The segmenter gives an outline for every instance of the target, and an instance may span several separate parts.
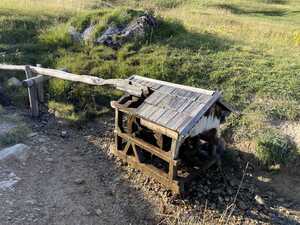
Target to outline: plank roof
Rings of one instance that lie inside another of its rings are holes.
[[[221,95],[220,92],[207,90],[198,88],[181,85],[148,78],[136,75],[133,75],[128,79],[132,81],[148,87],[153,90],[152,94],[146,98],[144,102],[136,109],[136,114],[141,117],[155,123],[176,131],[182,135],[186,135],[201,118],[205,113],[215,102],[219,100]]]

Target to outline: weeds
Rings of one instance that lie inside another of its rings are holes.
[[[16,127],[11,129],[11,130],[3,135],[0,136],[0,145],[4,146],[16,144],[24,140],[25,140],[27,134],[30,133],[30,129],[24,125],[20,125]]]
[[[256,149],[256,155],[259,160],[264,164],[267,165],[286,164],[291,157],[293,153],[294,148],[292,144],[283,136],[274,130],[268,130],[262,134],[257,138]]]

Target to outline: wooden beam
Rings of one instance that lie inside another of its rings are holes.
[[[32,77],[28,79],[22,81],[23,86],[29,88],[27,87],[31,87],[31,86],[40,84],[49,79],[50,78],[42,75],[37,75],[39,76]]]
[[[45,83],[41,82],[37,84],[37,87],[38,99],[40,103],[44,103],[44,84]],[[42,65],[40,64],[35,65],[38,67],[42,67]],[[48,78],[46,76],[40,75],[41,76],[44,78]],[[44,81],[46,80],[48,79],[44,79]]]
[[[140,139],[124,133],[120,133],[116,131],[115,131],[117,135],[124,139],[129,141],[139,146],[143,149],[153,154],[166,161],[166,162],[170,162],[171,158],[171,156],[170,152],[165,152],[160,149],[157,147],[144,141]]]
[[[79,75],[58,70],[39,67],[29,66],[30,70],[35,74],[43,75],[61,79],[93,85],[100,86],[111,86],[117,89],[138,97],[145,96],[149,95],[149,89],[146,87],[138,83],[123,79],[103,79],[98,77],[86,75]],[[21,70],[25,71],[26,66],[20,65],[12,65],[0,64],[0,70]]]
[[[33,117],[38,117],[39,115],[39,105],[37,95],[37,89],[36,85],[31,85],[33,86],[28,87],[28,93],[30,105],[31,111]],[[32,72],[29,66],[25,66],[25,68],[26,78],[29,79],[33,76]]]
[[[157,168],[152,165],[148,164],[141,163],[137,161],[136,157],[126,155],[121,151],[116,150],[115,146],[111,144],[110,148],[111,152],[115,155],[131,165],[131,166],[140,170],[147,175],[151,177],[152,177],[165,186],[170,189],[171,189],[174,194],[179,194],[183,192],[183,183],[180,182],[176,180],[170,180],[168,174]]]

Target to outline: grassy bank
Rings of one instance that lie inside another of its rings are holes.
[[[38,2],[32,0],[22,1],[17,5],[5,0],[0,3],[0,42],[1,62],[24,64],[40,64],[57,68],[66,68],[74,73],[89,74],[106,78],[125,77],[135,74],[205,88],[222,90],[225,99],[242,112],[242,117],[231,117],[224,132],[229,140],[237,142],[247,140],[258,143],[267,141],[256,138],[266,132],[276,135],[279,131],[272,126],[273,121],[299,121],[300,115],[300,50],[300,6],[296,0],[258,0],[254,1],[238,0],[223,1],[219,0],[195,1],[166,0],[142,1],[111,1],[112,7],[93,1],[72,1],[64,0],[59,5],[57,1]],[[159,28],[140,43],[128,43],[117,50],[102,46],[73,42],[68,32],[69,27],[73,26],[79,30],[84,29],[87,24],[96,23],[99,32],[113,23],[125,23],[139,14],[139,10],[150,10],[159,20]],[[50,99],[55,101],[71,105],[72,112],[67,111],[72,118],[79,118],[78,115],[94,115],[103,110],[103,105],[108,106],[110,99],[115,98],[119,93],[101,88],[97,88],[55,80],[49,82]]]

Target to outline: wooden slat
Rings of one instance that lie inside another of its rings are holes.
[[[148,96],[149,92],[148,88],[137,83],[132,81],[121,79],[103,79],[99,77],[92,76],[86,75],[79,75],[59,70],[52,69],[39,67],[29,66],[29,68],[33,74],[36,74],[48,76],[71,81],[84,83],[92,85],[103,86],[105,85],[114,87],[119,90],[124,91],[132,95],[140,97],[143,96]],[[0,64],[0,70],[21,70],[25,71],[26,66],[14,65]]]
[[[181,97],[185,97],[189,92],[189,91],[183,89],[177,88],[175,88],[173,92],[170,94]]]
[[[189,100],[191,99],[188,99],[178,108],[177,109],[178,112],[182,112],[185,111],[186,108],[194,102]]]
[[[212,97],[201,109],[193,118],[193,119],[183,126],[179,127],[179,133],[183,135],[187,135],[191,130],[197,123],[208,109],[220,98],[221,94],[220,92],[216,92]]]
[[[176,111],[168,109],[156,122],[159,124],[161,124],[165,126],[170,120],[172,120],[177,113]]]
[[[176,88],[169,86],[163,85],[157,90],[159,91],[167,94],[171,94],[174,90]]]
[[[141,125],[142,125],[156,132],[158,132],[169,137],[173,139],[177,139],[178,135],[179,134],[175,131],[168,128],[152,122],[145,119],[141,119],[140,121]]]
[[[111,152],[117,156],[118,157],[125,161],[135,168],[139,169],[140,170],[144,173],[152,177],[165,186],[170,189],[171,189],[174,194],[179,194],[183,192],[183,184],[176,180],[171,180],[168,175],[161,170],[149,164],[139,163],[136,158],[131,156],[125,155],[121,152],[116,150],[114,146],[111,146]]]
[[[150,112],[151,114],[151,110],[154,110],[153,106],[149,104],[145,103],[141,105],[141,107],[140,105],[136,111],[137,114],[144,117],[147,117]]]
[[[151,82],[150,88],[152,88],[154,90],[158,90],[162,85],[155,83]]]
[[[156,121],[168,110],[164,108],[160,108],[156,107],[157,110],[151,115],[148,117],[150,121],[156,122]]]
[[[182,85],[168,82],[159,80],[156,80],[149,78],[136,75],[134,75],[134,78],[142,80],[145,80],[160,84],[160,85],[165,86],[163,85],[169,86],[175,88],[180,88],[186,90],[200,93],[209,95],[213,95],[215,92],[216,91],[204,90],[206,89],[197,88],[189,86]]]
[[[188,115],[184,113],[179,113],[169,121],[168,122],[166,126],[172,129],[177,130],[178,130],[178,127],[183,126],[181,125],[185,124],[193,118]]]
[[[194,117],[204,106],[205,105],[198,102],[193,102],[183,111],[187,113],[192,117]]]
[[[143,140],[124,133],[120,133],[116,131],[114,132],[118,133],[116,134],[122,138],[127,140],[139,146],[143,149],[153,154],[166,161],[166,162],[170,162],[171,158],[171,156],[170,152],[165,152],[160,149],[159,148],[144,141]]]
[[[205,104],[211,97],[212,96],[205,95],[201,95],[194,101]]]
[[[150,96],[145,99],[145,102],[152,105],[157,105],[157,103],[159,103],[166,95],[167,94],[157,91],[155,91],[155,92],[150,95]]]

